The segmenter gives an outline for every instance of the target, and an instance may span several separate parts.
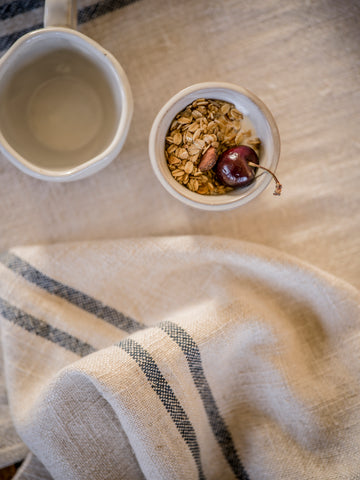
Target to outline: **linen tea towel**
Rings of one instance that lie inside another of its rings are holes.
[[[0,256],[1,333],[7,391],[13,421],[20,436],[33,455],[26,461],[17,478],[90,479],[309,479],[356,479],[360,470],[359,293],[348,284],[297,260],[269,248],[223,238],[190,236],[76,243],[39,247],[16,248]]]

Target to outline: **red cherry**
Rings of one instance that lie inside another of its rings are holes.
[[[259,160],[255,151],[251,148],[244,145],[231,148],[222,153],[216,165],[216,173],[220,181],[227,186],[236,187],[245,187],[254,181],[256,171],[248,162],[259,165]]]
[[[220,182],[231,187],[243,187],[247,186],[253,182],[256,174],[257,168],[261,169],[272,175],[276,185],[275,186],[274,195],[280,195],[281,193],[282,186],[273,172],[259,164],[259,159],[256,153],[252,148],[245,145],[235,147],[231,148],[222,153],[215,167],[216,174]]]

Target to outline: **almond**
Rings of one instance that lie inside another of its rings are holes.
[[[210,147],[202,157],[202,158],[198,166],[198,169],[203,172],[209,171],[215,164],[217,160],[217,155],[216,150],[214,147]]]

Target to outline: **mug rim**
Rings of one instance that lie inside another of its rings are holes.
[[[231,91],[242,95],[248,98],[252,103],[256,105],[265,119],[269,126],[273,143],[273,167],[276,171],[280,155],[280,136],[278,128],[274,118],[271,112],[264,102],[252,92],[246,88],[229,82],[211,81],[193,84],[181,90],[170,98],[162,107],[159,111],[154,120],[151,128],[148,147],[150,160],[154,173],[161,184],[174,198],[189,206],[204,210],[219,211],[227,210],[238,207],[247,203],[264,191],[271,181],[270,175],[263,176],[259,184],[247,187],[242,190],[243,195],[239,196],[222,195],[224,200],[217,203],[212,203],[213,196],[203,195],[197,194],[199,198],[195,199],[196,192],[184,192],[185,187],[174,182],[172,186],[162,172],[159,165],[163,163],[163,158],[159,159],[157,152],[158,133],[165,116],[171,109],[175,105],[183,99],[199,91],[219,89],[226,91]]]
[[[21,48],[23,44],[30,41],[37,36],[50,35],[59,35],[65,38],[70,36],[77,39],[88,48],[91,47],[103,55],[105,59],[109,64],[116,75],[121,101],[121,110],[115,133],[110,143],[104,150],[94,157],[70,168],[55,170],[37,166],[22,156],[8,143],[6,139],[0,131],[0,148],[8,159],[17,167],[25,173],[39,179],[54,181],[69,181],[84,177],[92,174],[108,165],[120,152],[124,144],[129,130],[133,112],[133,98],[129,82],[123,68],[115,57],[98,43],[89,37],[76,30],[65,27],[54,27],[50,26],[29,32],[18,39],[9,49],[0,60],[0,66],[4,64]]]

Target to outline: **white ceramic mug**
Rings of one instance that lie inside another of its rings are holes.
[[[13,45],[0,61],[0,149],[11,162],[22,171],[36,178],[54,181],[69,181],[85,177],[108,165],[119,153],[125,141],[131,121],[133,106],[131,90],[124,71],[116,59],[98,44],[86,36],[76,31],[76,3],[72,0],[45,0],[44,28],[24,35]]]

